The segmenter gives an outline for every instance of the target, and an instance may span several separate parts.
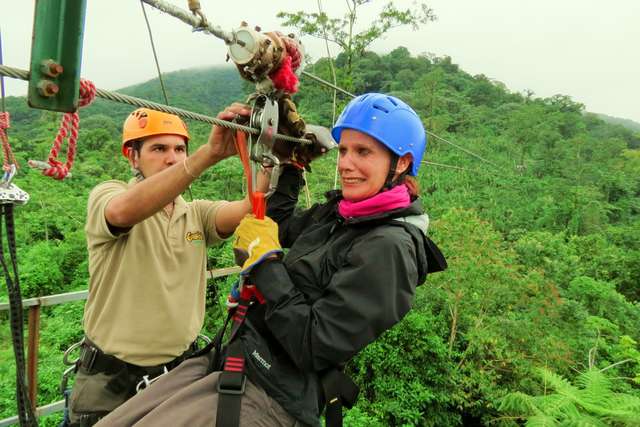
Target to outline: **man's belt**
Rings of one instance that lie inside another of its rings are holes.
[[[125,370],[135,375],[143,376],[144,375],[156,376],[174,368],[184,360],[192,353],[197,350],[197,345],[195,342],[181,355],[167,363],[149,367],[135,365],[124,361],[112,355],[106,354],[85,337],[77,364],[77,368],[88,374],[103,373],[111,375],[121,372]]]

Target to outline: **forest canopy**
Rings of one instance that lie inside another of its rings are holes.
[[[593,419],[606,425],[640,425],[640,368],[640,132],[601,119],[564,94],[545,98],[514,92],[488,76],[467,74],[448,56],[412,55],[402,46],[385,55],[365,51],[355,58],[336,57],[335,66],[338,83],[353,93],[384,92],[400,97],[417,111],[430,133],[425,160],[418,177],[423,202],[432,222],[430,234],[446,254],[450,269],[429,279],[418,290],[414,308],[402,322],[364,350],[346,367],[362,388],[357,405],[346,414],[346,426],[397,425],[449,426],[481,424],[511,426],[536,416],[558,424],[566,419]],[[13,122],[8,135],[21,167],[15,183],[31,194],[31,202],[16,209],[19,267],[24,298],[87,289],[87,255],[83,231],[87,196],[92,187],[105,179],[129,179],[131,172],[120,152],[120,126],[132,107],[101,100],[80,111],[81,127],[73,178],[58,183],[25,166],[28,159],[45,159],[59,125],[58,113],[29,109],[23,97],[8,97],[6,105]],[[212,116],[231,102],[244,100],[251,90],[231,67],[183,70],[164,76],[171,105]],[[39,373],[39,405],[62,399],[57,390],[63,350],[81,338],[82,302],[49,307],[43,311]],[[221,199],[241,198],[243,189],[241,165],[237,159],[229,159],[203,174],[185,197]],[[332,91],[304,77],[294,101],[307,122],[331,127],[333,117],[350,99],[339,95],[334,106]],[[0,312],[0,419],[15,414],[13,362],[7,312]],[[307,177],[311,202],[319,202],[334,185],[335,151],[314,163]],[[206,333],[212,335],[224,316],[223,302],[233,277],[210,281]],[[127,94],[162,102],[157,79],[122,90]],[[209,268],[233,266],[230,246],[210,250]],[[206,141],[209,125],[187,122],[193,135],[190,150]],[[319,59],[306,70],[332,81],[330,60]],[[57,416],[47,418],[44,425],[54,425]],[[0,299],[7,300],[4,287]]]

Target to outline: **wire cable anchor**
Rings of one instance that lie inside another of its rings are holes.
[[[28,193],[22,190],[16,185],[11,182],[16,175],[17,169],[15,164],[11,164],[8,171],[4,172],[0,186],[0,204],[15,204],[22,205],[27,203],[30,197]]]

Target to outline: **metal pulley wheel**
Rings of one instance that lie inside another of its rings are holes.
[[[244,25],[234,31],[235,39],[241,43],[233,43],[229,45],[228,50],[229,59],[233,60],[243,78],[256,83],[266,80],[271,73],[280,66],[285,48],[284,44],[280,37],[274,33],[261,33]]]

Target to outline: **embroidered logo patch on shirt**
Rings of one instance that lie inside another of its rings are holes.
[[[188,241],[194,244],[202,244],[204,240],[204,238],[203,233],[199,231],[194,231],[196,232],[187,232],[185,237],[187,241]]]

